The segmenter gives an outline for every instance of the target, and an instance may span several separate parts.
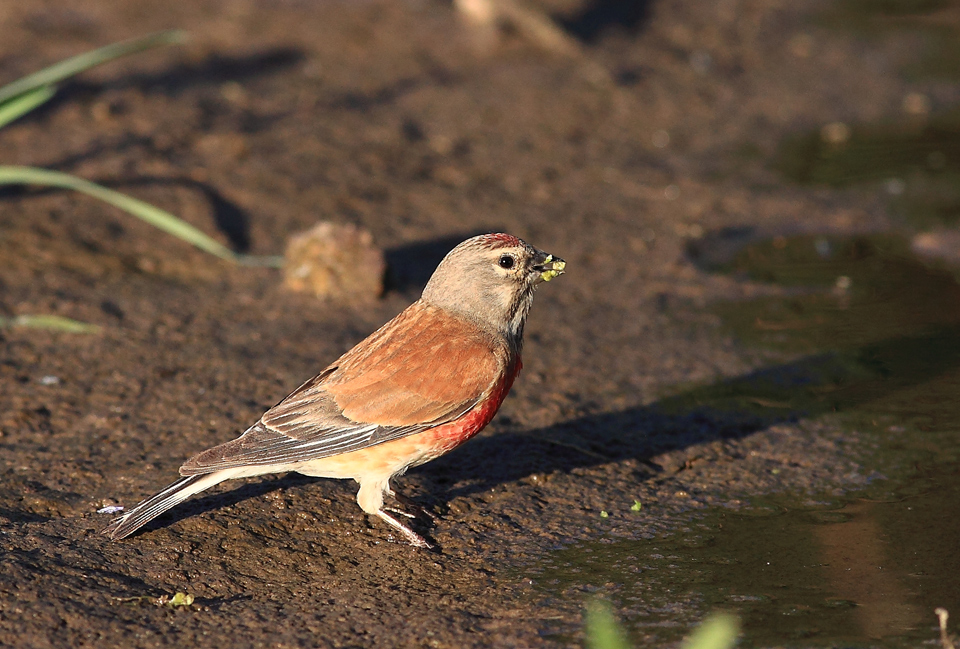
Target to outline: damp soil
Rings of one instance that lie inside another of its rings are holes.
[[[583,43],[577,56],[549,54],[513,33],[482,46],[446,2],[76,2],[3,3],[0,67],[5,82],[95,46],[171,26],[190,30],[190,44],[110,64],[62,87],[55,101],[0,132],[0,161],[76,173],[169,209],[239,251],[278,255],[291,235],[324,219],[361,224],[386,251],[391,270],[387,294],[373,304],[335,304],[284,291],[277,270],[229,266],[89,198],[60,192],[4,189],[0,195],[0,317],[53,314],[99,325],[96,335],[13,328],[0,332],[0,646],[197,647],[519,647],[580,645],[583,601],[597,594],[610,598],[638,641],[670,645],[715,606],[739,611],[751,644],[909,643],[934,637],[931,604],[950,607],[944,538],[955,538],[956,417],[947,406],[960,349],[955,275],[911,258],[904,238],[913,232],[876,178],[843,185],[784,176],[775,160],[784,144],[837,120],[868,124],[900,119],[905,95],[922,92],[936,112],[960,104],[960,90],[947,78],[913,74],[917,23],[956,26],[954,3],[921,3],[904,30],[866,36],[825,24],[820,4],[796,8],[766,1],[700,6],[655,0],[632,12],[605,11],[618,3],[538,2]],[[413,301],[442,254],[468,235],[505,229],[568,261],[568,274],[540,289],[528,327],[523,372],[495,422],[468,445],[397,480],[394,486],[440,515],[418,529],[438,544],[435,553],[412,549],[358,509],[353,484],[288,475],[228,483],[169,512],[132,538],[113,544],[98,532],[111,520],[101,507],[133,504],[171,481],[185,457],[235,436],[297,385]],[[903,558],[878,578],[848,555],[891,559],[890,546]],[[766,582],[771,552],[794,563]],[[194,596],[188,607],[157,604],[179,591]]]

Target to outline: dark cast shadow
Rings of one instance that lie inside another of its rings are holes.
[[[387,290],[406,292],[422,289],[447,253],[460,243],[469,238],[481,234],[498,231],[495,227],[489,230],[465,232],[428,240],[418,241],[387,249],[385,253],[388,268],[387,277]]]
[[[146,92],[156,92],[175,96],[195,87],[216,86],[228,82],[241,82],[271,75],[300,64],[306,59],[304,53],[296,48],[280,47],[239,55],[223,55],[215,53],[196,63],[180,63],[161,71],[126,74],[119,78],[96,84],[80,80],[74,80],[67,87],[73,86],[80,92],[101,91],[105,89],[117,89],[136,88]]]
[[[12,123],[10,127],[47,117],[68,102],[74,101],[81,97],[92,97],[100,95],[106,90],[118,90],[135,88],[145,93],[160,93],[170,96],[177,96],[196,87],[217,87],[227,82],[242,82],[274,74],[301,63],[306,57],[300,50],[291,48],[276,48],[244,55],[224,55],[214,54],[196,63],[181,63],[157,72],[136,72],[100,82],[89,81],[83,77],[71,78],[59,84],[57,94],[49,101]],[[263,118],[247,116],[246,133],[262,127]]]
[[[151,176],[140,176],[127,180],[110,181],[102,184],[112,188],[143,186],[177,186],[189,188],[203,195],[210,207],[216,228],[228,239],[235,252],[245,253],[249,251],[251,245],[250,224],[249,215],[237,205],[223,196],[217,189],[206,183],[187,178],[171,178]]]
[[[690,390],[646,406],[614,412],[591,414],[541,429],[521,430],[509,425],[499,434],[481,437],[419,469],[429,484],[426,490],[441,503],[535,475],[637,459],[643,468],[639,479],[676,468],[658,466],[650,461],[658,455],[718,440],[743,438],[777,424],[852,410],[866,403],[881,401],[889,395],[960,367],[960,325],[936,328],[922,335],[898,337],[853,349],[812,355],[790,363],[765,368],[737,378]]]
[[[562,27],[574,37],[588,44],[597,42],[603,34],[613,28],[618,28],[634,34],[640,31],[650,16],[651,0],[593,0],[584,5],[576,14],[558,20]]]
[[[249,215],[237,205],[225,197],[211,185],[185,177],[142,176],[129,179],[117,179],[102,181],[94,179],[90,181],[114,190],[139,186],[173,186],[186,187],[202,194],[208,203],[217,229],[226,237],[234,251],[244,253],[249,251],[251,244]],[[17,199],[26,194],[40,195],[66,191],[60,188],[38,188],[22,186],[0,187],[0,201]],[[55,169],[64,165],[51,165]]]
[[[503,432],[474,439],[460,448],[416,470],[428,494],[423,504],[444,506],[451,499],[478,493],[534,475],[564,472],[632,459],[640,461],[638,481],[680,469],[656,465],[655,458],[661,454],[719,440],[740,439],[780,423],[853,409],[960,367],[960,326],[948,326],[917,336],[897,337],[849,350],[812,355],[790,363],[769,367],[736,378],[689,390],[646,406],[614,412],[590,414],[541,429],[520,430],[508,422],[500,424]],[[315,478],[289,474],[239,486],[234,490],[190,500],[142,528],[147,531],[279,489],[315,482]]]
[[[65,103],[84,95],[97,95],[108,89],[138,88],[143,91],[176,95],[195,87],[216,87],[228,81],[240,82],[272,74],[301,63],[305,57],[301,51],[291,48],[275,48],[243,55],[224,56],[215,54],[197,63],[182,63],[158,72],[126,74],[119,78],[98,83],[77,79],[66,80],[54,99],[28,114],[14,124],[42,119]],[[141,185],[170,185],[187,186],[202,193],[210,205],[216,226],[228,239],[237,252],[247,252],[250,247],[249,218],[242,210],[210,185],[187,178],[140,177],[135,179],[106,181],[99,183],[111,188]],[[96,143],[88,150],[42,166],[49,169],[66,171],[83,161],[108,153],[139,146],[155,148],[154,139],[130,135],[117,142],[109,144]],[[247,133],[263,130],[283,115],[256,115],[243,113],[237,125],[239,130]],[[20,196],[26,192],[63,191],[58,189],[34,189],[15,185],[0,188],[0,199]],[[212,120],[219,109],[214,106],[203,105],[203,114]]]

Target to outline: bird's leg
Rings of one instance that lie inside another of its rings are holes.
[[[377,511],[377,516],[401,532],[405,538],[412,546],[427,549],[433,549],[433,545],[428,542],[422,537],[405,525],[382,509]]]
[[[389,488],[385,492],[391,496],[404,508],[409,511],[396,508],[388,508],[388,510],[402,515],[412,519],[421,516],[428,519],[434,524],[438,524],[438,517],[430,511],[412,499]]]
[[[416,514],[413,514],[402,509],[398,507],[385,507],[383,511],[388,511],[398,515],[403,516],[409,519],[413,519],[417,518]]]
[[[388,483],[388,478],[377,479],[378,476],[368,477],[362,477],[357,481],[361,484],[357,497],[357,502],[366,513],[377,516],[401,532],[408,543],[416,547],[432,549],[432,545],[391,514],[383,506],[383,498],[385,494],[395,495]]]

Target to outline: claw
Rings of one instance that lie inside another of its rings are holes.
[[[388,493],[391,496],[402,506],[408,511],[403,511],[396,509],[390,509],[390,510],[408,517],[413,518],[420,516],[429,519],[433,524],[437,524],[439,520],[437,516],[427,509],[412,499],[391,489]],[[408,513],[410,511],[415,512],[415,514]]]
[[[416,518],[416,515],[403,510],[399,508],[386,507],[382,510],[390,512],[412,519]]]
[[[381,509],[376,513],[379,517],[402,533],[409,544],[415,547],[427,549],[433,549],[434,546],[401,522]]]

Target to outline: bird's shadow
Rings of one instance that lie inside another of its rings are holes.
[[[476,235],[498,230],[494,228],[480,231],[462,232],[438,238],[414,242],[387,249],[385,253],[388,268],[387,277],[387,289],[403,293],[423,288],[445,255],[461,242]]]
[[[808,356],[793,362],[769,367],[735,378],[688,390],[646,406],[584,416],[541,429],[521,430],[508,423],[503,431],[471,441],[463,447],[418,469],[431,505],[444,505],[449,500],[474,494],[533,475],[553,473],[634,459],[641,463],[640,480],[671,469],[651,461],[671,451],[725,439],[740,439],[776,424],[855,408],[960,367],[960,326],[947,326],[916,336],[901,336],[850,349]],[[280,489],[310,483],[316,479],[290,474],[198,499],[151,523],[148,530]]]
[[[274,491],[307,485],[317,481],[318,479],[294,473],[265,476],[254,482],[248,482],[236,488],[222,492],[210,494],[185,502],[174,509],[154,519],[135,532],[132,536],[162,528],[203,513],[234,505],[252,498],[260,498]]]

